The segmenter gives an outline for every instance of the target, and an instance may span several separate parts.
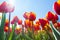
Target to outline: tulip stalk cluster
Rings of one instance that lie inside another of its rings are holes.
[[[14,11],[15,8],[14,6],[4,1],[3,3],[0,5],[0,13],[2,13],[2,18],[0,19],[1,20],[1,25],[0,25],[0,40],[60,40],[60,22],[58,22],[59,18],[58,15],[60,15],[60,1],[59,0],[57,2],[54,3],[54,10],[55,10],[56,14],[55,14],[54,13],[50,11],[47,14],[45,18],[40,18],[38,20],[36,20],[36,14],[34,12],[26,12],[23,14],[23,16],[26,19],[23,21],[22,20],[18,18],[18,16],[15,16],[12,20],[10,20],[11,18],[10,17],[11,17],[11,14]],[[9,19],[6,19],[6,14],[9,13]],[[20,26],[18,27],[18,25]],[[10,26],[11,23],[11,26]],[[36,20],[36,21],[35,20]]]

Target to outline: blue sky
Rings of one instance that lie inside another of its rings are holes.
[[[11,14],[11,20],[14,16],[18,16],[20,19],[24,20],[23,16],[24,12],[28,12],[32,11],[36,13],[36,17],[38,17],[35,19],[44,18],[45,17],[48,11],[50,11],[54,12],[53,7],[53,3],[57,0],[0,0],[0,4],[1,3],[4,1],[5,1],[14,5],[15,7],[14,13],[13,11]],[[7,13],[7,17],[8,19],[8,15]]]

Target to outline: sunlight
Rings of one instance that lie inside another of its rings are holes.
[[[8,0],[9,3],[13,5],[15,5],[15,0]]]

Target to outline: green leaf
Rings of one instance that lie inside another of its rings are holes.
[[[12,28],[12,32],[11,32],[9,37],[8,40],[14,40],[15,38],[15,32],[14,31],[16,26],[16,22]]]
[[[2,13],[2,18],[0,28],[0,40],[5,40],[4,37],[4,27],[6,16],[6,14],[4,13]]]
[[[53,32],[53,34],[55,38],[55,40],[60,40],[60,32],[54,27],[52,23],[50,23],[50,26]]]

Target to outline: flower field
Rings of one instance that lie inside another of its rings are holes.
[[[11,21],[11,13],[14,12],[15,7],[14,6],[10,4],[5,1],[0,4],[0,12],[2,15],[0,18],[1,21],[0,26],[0,40],[60,40],[60,22],[58,22],[59,18],[58,14],[59,16],[60,14],[60,1],[59,0],[53,3],[55,4],[52,6],[54,6],[54,10],[56,13],[56,14],[51,11],[48,11],[45,17],[46,18],[40,18],[37,20],[36,21],[37,16],[36,18],[36,13],[31,11],[32,12],[24,12],[24,14],[22,15],[25,20],[23,22],[23,20],[18,18],[18,16],[14,16],[14,17]],[[6,15],[8,13],[9,13],[9,17],[7,20]],[[18,26],[19,26],[19,27],[18,28]]]

